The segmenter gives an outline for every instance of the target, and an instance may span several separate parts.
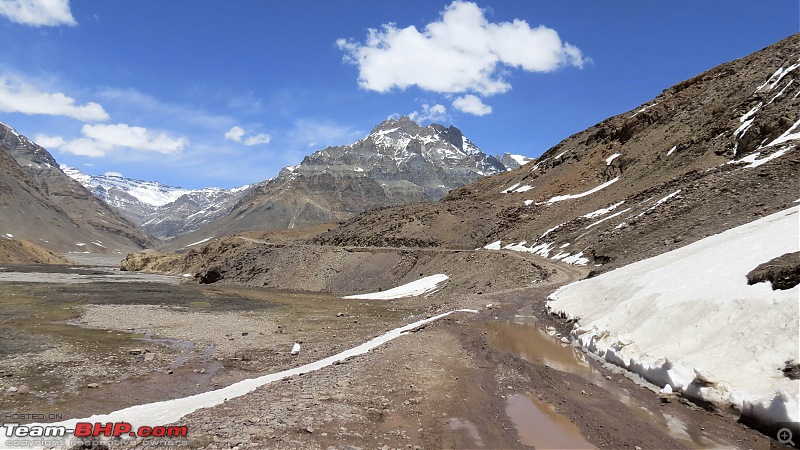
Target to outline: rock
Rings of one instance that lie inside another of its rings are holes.
[[[313,427],[309,426],[306,429],[305,427],[305,431],[310,434],[313,434],[315,430],[314,429]]]
[[[138,355],[146,353],[146,349],[136,348],[135,349],[131,349],[129,352],[129,354],[136,355]]]
[[[218,267],[212,267],[200,271],[196,276],[199,280],[200,284],[211,284],[223,279],[226,271]]]
[[[144,356],[144,361],[153,361],[155,357],[155,354],[153,353],[146,353]]]
[[[26,385],[22,385],[18,387],[18,391],[16,391],[20,394],[27,394],[30,392],[30,388]]]
[[[494,306],[491,302],[484,307],[488,310],[492,310],[494,307]]]
[[[93,389],[98,388],[100,387],[99,383],[89,383],[88,385],[87,383],[87,388]]]
[[[10,393],[17,393],[19,388],[11,386],[13,387],[9,387],[7,391]]]
[[[291,351],[291,355],[294,355],[292,356],[299,354],[301,348],[300,344],[296,342],[293,347]]]
[[[171,369],[168,369],[164,372],[167,374],[172,374],[175,372]]]

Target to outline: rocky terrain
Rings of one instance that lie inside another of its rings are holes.
[[[456,128],[433,124],[423,127],[406,117],[390,119],[378,125],[365,138],[346,146],[325,148],[308,156],[298,165],[284,168],[277,177],[255,185],[245,194],[227,215],[194,232],[176,239],[169,248],[173,250],[212,236],[219,237],[254,229],[292,229],[347,219],[363,211],[388,206],[439,200],[450,190],[472,182],[484,176],[505,172],[507,167],[496,158],[482,152]],[[518,166],[517,160],[508,155],[514,166]]]
[[[231,189],[213,188],[191,189],[169,186],[158,182],[137,180],[114,175],[89,175],[62,165],[61,170],[73,179],[79,182],[123,216],[127,218],[158,239],[167,240],[195,230],[212,221],[227,214],[249,186]]]
[[[155,241],[133,224],[116,213],[106,204],[60,170],[57,162],[46,150],[18,133],[7,125],[0,123],[0,231],[0,235],[24,240],[52,251],[63,252],[83,252],[89,249],[95,253],[125,252],[155,245]]]

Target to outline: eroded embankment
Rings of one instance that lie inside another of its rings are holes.
[[[340,295],[380,291],[430,275],[444,273],[451,277],[444,290],[456,293],[483,293],[525,286],[548,278],[551,272],[538,264],[534,258],[510,252],[468,251],[437,249],[397,248],[361,248],[305,245],[283,246],[233,237],[212,243],[199,250],[180,255],[164,255],[149,251],[130,254],[121,264],[123,270],[184,274],[187,281],[234,284],[283,290],[294,290],[328,292]]]

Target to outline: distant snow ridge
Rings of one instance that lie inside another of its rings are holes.
[[[717,404],[731,404],[743,414],[771,426],[800,420],[798,382],[785,377],[781,370],[788,361],[798,362],[797,336],[800,330],[800,312],[797,307],[800,285],[791,289],[773,291],[768,282],[747,286],[746,274],[758,265],[783,254],[800,250],[800,208],[793,207],[680,248],[561,288],[550,296],[547,306],[551,312],[578,319],[571,337],[585,349],[612,363],[637,373],[663,389]]]
[[[127,218],[140,225],[149,232],[158,237],[167,238],[194,230],[229,211],[235,200],[239,198],[250,186],[228,189],[212,187],[200,189],[189,189],[166,185],[158,182],[137,180],[114,175],[88,175],[76,169],[61,165],[61,170],[67,175],[80,183]]]

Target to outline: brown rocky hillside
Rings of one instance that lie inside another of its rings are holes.
[[[0,236],[25,240],[54,252],[79,252],[104,253],[121,252],[144,248],[156,244],[153,240],[133,224],[116,213],[106,204],[60,170],[56,161],[45,149],[26,138],[7,125],[0,123]]]

